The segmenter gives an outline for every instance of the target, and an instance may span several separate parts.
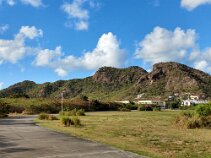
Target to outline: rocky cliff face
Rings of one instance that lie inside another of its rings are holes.
[[[187,92],[196,93],[210,93],[211,87],[211,76],[208,74],[198,70],[192,68],[185,65],[173,62],[168,62],[166,63],[159,63],[154,65],[153,68],[152,72],[146,75],[141,77],[138,82],[138,85],[142,87],[146,87],[144,89],[142,88],[144,92],[151,94],[153,94],[153,89],[155,95],[169,95],[172,93],[183,93]]]
[[[115,84],[132,83],[138,81],[138,80],[142,75],[147,74],[147,71],[142,68],[135,66],[127,68],[123,69],[119,69],[110,67],[105,67],[101,68],[96,72],[92,78],[95,82],[98,82],[112,84],[117,83]]]
[[[8,97],[14,94],[19,93],[23,93],[28,95],[31,97],[58,97],[61,91],[65,91],[65,97],[70,98],[75,97],[81,94],[97,99],[108,100],[133,99],[137,94],[144,93],[149,96],[167,96],[173,93],[183,93],[187,92],[194,93],[205,93],[211,97],[211,76],[208,74],[198,70],[192,68],[185,65],[173,62],[168,62],[166,63],[159,63],[154,65],[152,71],[148,73],[147,71],[142,68],[135,66],[123,69],[119,69],[110,67],[105,67],[101,68],[92,76],[84,79],[76,80],[63,81],[59,81],[52,83],[45,83],[39,85],[31,81],[25,81],[14,85],[4,90],[0,91],[0,97]]]

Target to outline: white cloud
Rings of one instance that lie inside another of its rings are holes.
[[[42,0],[21,0],[22,3],[28,5],[30,5],[34,7],[38,7],[43,6]]]
[[[117,39],[115,35],[114,35],[110,32],[111,33],[104,34],[101,36],[95,49],[91,52],[86,52],[81,60],[85,68],[90,69],[96,69],[103,66],[112,66],[117,67],[121,66],[124,58],[125,53],[124,52],[120,47],[119,41]]]
[[[207,69],[208,63],[204,60],[202,60],[198,62],[195,62],[194,67],[197,69],[204,70],[206,67]]]
[[[61,47],[56,47],[56,49],[54,50],[45,49],[38,52],[38,53],[34,62],[35,65],[38,66],[48,66],[53,62],[55,61],[53,60],[58,60],[58,58],[60,58],[62,54],[61,49]]]
[[[31,5],[33,7],[39,7],[43,6],[42,0],[0,0],[0,4],[2,4],[4,2],[10,6],[14,6],[16,3],[21,2],[23,4],[27,5]]]
[[[0,82],[0,90],[4,89],[3,88],[4,83],[2,82]]]
[[[62,68],[56,68],[55,71],[58,75],[59,76],[64,77],[68,75],[68,72]]]
[[[192,52],[190,55],[190,57],[194,56],[195,57],[190,59],[193,61],[194,61],[194,67],[203,71],[205,71],[211,73],[211,47],[207,48],[203,51],[198,50],[197,52]]]
[[[33,39],[42,35],[42,30],[40,30],[36,29],[33,25],[32,27],[26,26],[22,26],[18,34],[15,35],[14,39],[10,40],[8,40],[0,39],[0,64],[7,61],[8,62],[15,63],[19,60],[23,58],[25,55],[31,51],[33,50],[25,45],[25,40],[28,39]]]
[[[88,22],[84,21],[80,21],[76,23],[75,26],[76,30],[87,30],[89,26]]]
[[[68,74],[66,73],[70,71],[73,69],[79,69],[81,68],[89,70],[94,70],[99,68],[103,66],[107,66],[120,67],[124,62],[125,52],[120,47],[119,41],[117,40],[116,36],[111,33],[107,33],[102,35],[99,40],[96,47],[93,51],[84,52],[84,54],[80,57],[76,57],[72,55],[66,56],[63,57],[63,53],[61,51],[61,47],[58,47],[54,50],[42,50],[38,53],[34,63],[37,66],[47,66],[53,68],[56,73],[60,76],[64,76]]]
[[[5,32],[9,29],[9,25],[7,24],[3,25],[0,25],[0,34],[3,34]]]
[[[11,6],[15,5],[15,0],[7,0],[7,4]]]
[[[89,0],[73,0],[73,2],[71,3],[64,3],[62,6],[63,11],[67,14],[69,19],[71,22],[68,22],[68,26],[71,26],[73,25],[74,29],[79,30],[87,30],[89,27],[89,10],[84,8],[84,4]],[[89,5],[89,7],[94,8],[97,6],[99,6],[99,3],[94,3],[93,1],[89,1]],[[69,24],[71,23],[71,25]]]
[[[173,31],[168,30],[164,28],[159,27],[155,27],[153,31],[147,35],[145,36],[144,40],[140,41],[136,50],[135,54],[136,58],[144,60],[146,62],[153,63],[169,61],[177,61],[184,58],[186,56],[189,49],[193,49],[195,46],[196,39],[196,35],[195,30],[189,29],[186,31],[182,30],[181,28],[177,28]]]
[[[20,30],[18,35],[16,36],[21,36],[21,38],[25,38],[24,37],[31,39],[34,39],[36,37],[41,36],[39,37],[43,36],[43,31],[41,29],[37,29],[35,26],[29,27],[31,26],[22,26]]]
[[[181,0],[181,6],[185,8],[190,11],[196,8],[201,5],[210,4],[211,4],[211,0]]]
[[[70,18],[75,18],[84,20],[89,18],[89,14],[88,10],[82,8],[82,6],[85,1],[83,0],[75,0],[71,3],[65,3],[62,7],[64,11],[68,14]]]

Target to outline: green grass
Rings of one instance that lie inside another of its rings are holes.
[[[156,158],[170,157],[177,158],[186,158],[184,157],[196,158],[200,157],[207,158],[211,158],[211,130],[207,129],[179,129],[173,125],[174,120],[176,116],[180,112],[176,111],[167,111],[163,112],[100,112],[86,113],[86,116],[80,117],[82,125],[81,127],[63,127],[59,121],[41,121],[37,120],[38,124],[45,127],[61,132],[66,133],[88,139],[106,144],[117,147],[121,149],[129,151],[143,155]]]

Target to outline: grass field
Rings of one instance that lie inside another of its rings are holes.
[[[194,158],[200,157],[203,158],[211,158],[211,130],[207,129],[180,129],[174,126],[173,121],[174,123],[175,116],[180,112],[176,111],[166,111],[164,112],[99,112],[87,113],[86,116],[80,117],[83,125],[82,127],[63,127],[59,121],[44,121],[36,120],[39,125],[61,132],[81,137],[106,144],[117,147],[124,150],[129,151],[143,155],[156,158],[168,157],[179,158],[183,158],[187,157]]]

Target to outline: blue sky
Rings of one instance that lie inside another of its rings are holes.
[[[5,88],[17,82],[25,80],[32,80],[38,83],[49,82],[55,81],[61,79],[81,78],[92,75],[97,69],[103,66],[126,67],[136,65],[141,66],[150,72],[153,64],[158,62],[173,61],[180,62],[204,71],[211,74],[211,23],[210,19],[211,15],[211,0],[106,0],[0,0],[0,89]]]

